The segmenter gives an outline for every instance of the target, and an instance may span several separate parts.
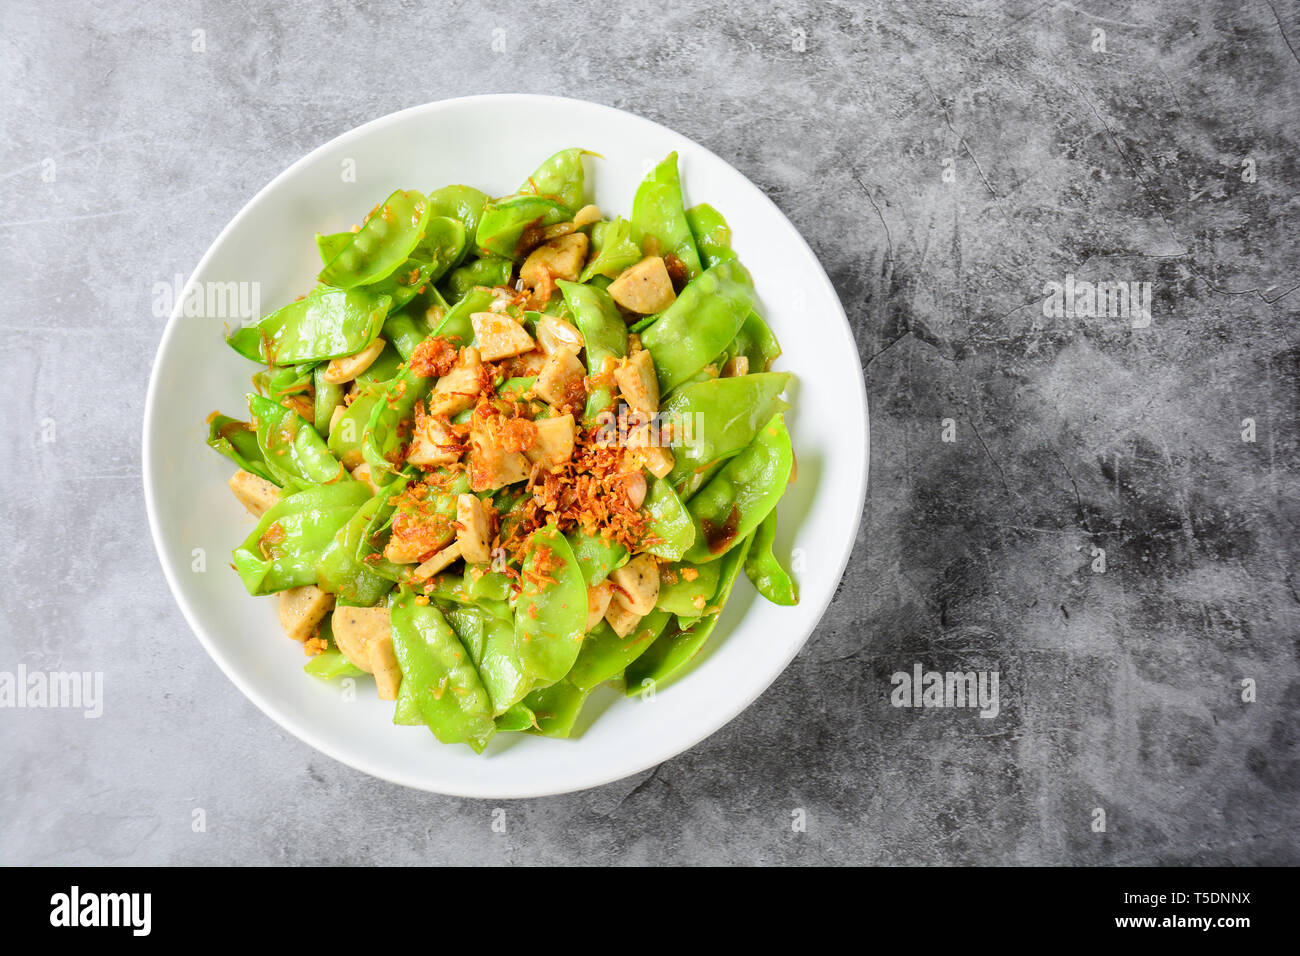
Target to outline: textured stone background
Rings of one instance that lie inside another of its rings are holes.
[[[90,3],[0,4],[0,353],[5,371],[1,667],[104,669],[112,714],[91,722],[72,712],[0,711],[0,862],[446,862],[1299,863],[1297,609],[1297,156],[1300,13],[1288,2],[779,3],[760,13],[747,4],[628,3],[462,3],[352,9],[333,4],[175,3],[130,9]],[[763,698],[713,738],[650,773],[586,793],[509,805],[506,834],[490,831],[490,805],[405,791],[343,768],[284,734],[242,697],[200,650],[167,592],[146,530],[137,433],[161,321],[151,315],[151,285],[191,269],[219,230],[257,189],[309,149],[370,118],[433,99],[491,91],[553,92],[607,103],[656,119],[709,146],[760,185],[804,233],[832,276],[855,328],[873,407],[872,481],[858,549],[834,604],[805,650]],[[888,676],[916,663],[1000,669],[1002,716],[890,708]],[[1043,318],[1044,284],[1065,278],[1151,282],[1154,319],[1142,330],[1119,318]],[[192,808],[207,810],[207,833],[191,833]],[[1239,699],[1246,677],[1258,681],[1257,703]],[[791,832],[793,809],[807,810],[807,833]],[[1095,807],[1107,810],[1107,833],[1090,830]],[[44,419],[57,420],[57,442],[40,441]],[[1093,547],[1106,549],[1106,572],[1093,572]],[[206,30],[206,53],[191,50],[194,29]]]

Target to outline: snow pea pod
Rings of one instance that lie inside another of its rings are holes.
[[[324,437],[328,435],[329,424],[335,409],[344,402],[344,385],[325,382],[324,377],[328,366],[322,362],[313,369],[314,402],[313,407],[313,424],[317,432]]]
[[[620,675],[630,664],[647,651],[667,626],[672,617],[668,611],[656,609],[644,617],[626,637],[621,637],[603,620],[585,638],[580,652],[566,680],[580,690],[590,691],[601,684]]]
[[[316,233],[316,244],[323,266],[328,265],[338,254],[344,248],[352,242],[353,234],[350,230],[329,234]]]
[[[473,608],[458,608],[447,612],[445,616],[469,652],[492,702],[494,717],[502,715],[526,696],[535,684],[533,678],[528,674],[516,650],[514,623]]]
[[[291,303],[234,333],[227,341],[237,352],[250,360],[281,365],[325,361],[354,354],[365,348],[377,336],[392,301],[389,296],[364,289],[348,290],[319,286],[304,298]]]
[[[721,263],[705,271],[689,283],[656,322],[642,332],[642,343],[652,354],[658,375],[661,393],[666,395],[699,371],[724,350],[733,339],[752,308],[754,292],[749,274],[737,261]]]
[[[565,206],[571,213],[583,205],[585,172],[582,161],[583,155],[598,155],[579,148],[567,148],[556,153],[543,162],[517,190],[517,195],[533,195],[551,198]]]
[[[474,287],[467,292],[446,315],[433,334],[446,339],[459,348],[474,344],[475,336],[471,315],[476,312],[487,311],[497,297],[490,287]]]
[[[325,651],[311,658],[304,667],[304,671],[313,676],[323,680],[335,680],[344,677],[358,677],[363,676],[364,672],[353,664],[337,648],[330,648]]]
[[[445,279],[444,286],[448,299],[455,304],[476,286],[495,287],[508,286],[515,265],[510,259],[496,256],[489,256],[482,258],[477,258],[452,270]]]
[[[686,622],[679,618],[677,627],[662,634],[649,648],[628,667],[625,675],[627,696],[638,696],[660,684],[678,671],[698,653],[713,631],[743,565],[750,546],[750,538],[746,538],[722,558],[718,590],[710,606],[709,613],[685,626]]]
[[[379,486],[391,482],[400,470],[400,464],[396,459],[407,438],[402,431],[402,422],[413,419],[416,403],[428,395],[434,381],[432,377],[420,376],[407,366],[385,387],[373,407],[360,444],[363,457],[371,467],[371,480]]]
[[[382,335],[388,343],[392,344],[402,360],[407,360],[429,334],[429,328],[422,320],[407,312],[389,314],[383,325]]]
[[[488,196],[476,188],[464,185],[450,185],[428,193],[427,198],[432,216],[441,216],[457,219],[463,224],[467,240],[460,253],[459,259],[452,265],[458,265],[469,253],[484,207],[488,200]]]
[[[347,408],[330,433],[327,445],[331,453],[349,468],[353,468],[365,461],[362,450],[366,428],[371,415],[385,393],[385,382],[368,382],[363,384],[361,392]],[[400,359],[395,350],[386,348],[377,361],[393,361],[394,371]]]
[[[777,521],[777,511],[774,507],[755,530],[752,543],[745,564],[745,572],[760,594],[773,603],[785,606],[792,606],[798,604],[798,591],[795,583],[776,557],[773,550]]]
[[[392,640],[405,684],[411,683],[411,701],[433,734],[443,743],[464,742],[480,753],[497,730],[492,718],[492,704],[468,653],[441,612],[431,604],[419,605],[411,592],[403,591],[391,603]]]
[[[715,560],[749,537],[776,504],[785,490],[794,462],[789,434],[779,413],[767,423],[747,448],[729,460],[689,503],[688,508],[698,533],[694,543],[684,556],[686,560],[699,563]]]
[[[677,153],[674,151],[653,169],[638,188],[634,198],[631,221],[645,248],[647,238],[653,239],[659,255],[674,255],[684,266],[688,278],[693,279],[702,272],[701,262],[685,212],[677,163]],[[648,254],[653,250],[646,248]]]
[[[569,738],[589,692],[575,686],[567,680],[561,680],[553,684],[532,691],[522,702],[522,706],[532,713],[534,722],[529,732],[555,738]]]
[[[338,531],[369,497],[369,489],[359,481],[310,487],[284,496],[264,514],[248,537],[233,553],[233,563],[248,592],[253,595],[263,595],[316,582],[318,560]]]
[[[661,569],[661,585],[656,607],[682,617],[699,616],[717,591],[721,562],[715,561],[697,565],[689,562],[678,562]]]
[[[258,443],[268,467],[284,487],[341,482],[350,484],[353,480],[345,468],[330,452],[325,442],[312,424],[301,417],[293,410],[251,392],[247,397],[252,421],[256,428]]]
[[[790,373],[756,373],[751,375],[710,379],[680,387],[662,404],[661,412],[665,421],[691,425],[691,434],[673,449],[674,465],[666,479],[686,501],[703,485],[706,471],[710,465],[737,454],[751,443],[761,427],[779,412],[785,411],[790,406],[780,397],[792,377]]]
[[[505,713],[496,718],[496,725],[499,732],[517,732],[524,731],[536,726],[536,718],[532,711],[521,702],[513,706]]]
[[[208,445],[235,463],[242,469],[278,485],[280,482],[269,469],[257,440],[255,428],[248,423],[220,414],[213,414],[209,419],[209,430]]]
[[[552,524],[533,532],[528,541],[521,571],[522,588],[516,605],[515,630],[517,652],[526,672],[540,683],[549,684],[562,678],[571,667],[579,651],[586,628],[587,593],[582,571],[568,543]]]
[[[584,340],[589,376],[606,378],[601,374],[607,358],[623,358],[627,352],[627,330],[616,305],[607,292],[596,287],[557,279],[557,284]],[[610,382],[598,383],[589,391],[585,415],[589,422],[614,402]]]
[[[359,550],[370,520],[387,499],[385,494],[370,497],[336,533],[333,539],[320,555],[317,566],[317,585],[324,590],[335,594],[351,606],[368,607],[377,605],[393,587],[393,581],[379,574],[356,556]]]
[[[707,268],[734,257],[731,247],[731,230],[723,216],[710,204],[701,204],[686,210],[685,215],[703,266]]]
[[[709,268],[721,262],[734,260],[736,256],[731,247],[731,230],[722,215],[709,204],[701,204],[687,211],[687,218],[705,267]],[[755,312],[751,312],[721,361],[741,355],[747,358],[751,371],[767,371],[781,352],[780,344],[764,320]]]
[[[570,219],[572,214],[568,208],[555,200],[541,196],[519,195],[491,202],[485,206],[476,231],[476,242],[483,255],[493,255],[521,261],[528,251],[523,243],[526,231],[532,233],[531,227],[540,228]]]
[[[369,284],[387,277],[406,261],[424,238],[430,215],[429,206],[423,194],[417,191],[399,189],[390,195],[362,225],[352,238],[319,273],[318,280],[326,285],[342,289],[348,289]]]
[[[601,221],[592,225],[590,236],[591,249],[587,264],[580,275],[579,281],[585,283],[600,275],[613,280],[625,269],[639,262],[643,258],[640,244],[632,237],[632,224],[620,217],[610,221]]]
[[[650,536],[644,546],[646,551],[659,557],[672,561],[680,560],[692,547],[697,538],[696,525],[691,514],[667,481],[653,478],[649,478],[649,486],[644,506],[649,515],[647,530]]]
[[[579,528],[575,528],[566,534],[566,538],[583,573],[585,582],[589,587],[606,579],[611,571],[625,563],[627,556],[626,548],[617,542],[597,534],[588,534]]]

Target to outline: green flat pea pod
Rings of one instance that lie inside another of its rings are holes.
[[[682,423],[681,443],[673,446],[674,464],[666,479],[687,502],[702,485],[708,468],[738,453],[750,444],[763,426],[776,414],[784,411],[790,406],[780,397],[792,377],[789,373],[757,373],[749,375],[714,379],[686,385],[676,390],[661,406],[661,416],[665,422]]]
[[[643,546],[648,552],[666,560],[677,561],[691,550],[697,539],[697,529],[691,513],[672,489],[668,482],[651,477],[644,506],[650,517],[646,527],[651,536]]]
[[[300,417],[295,411],[262,396],[251,393],[247,397],[252,421],[256,428],[257,440],[268,469],[279,478],[283,487],[330,483],[353,483],[352,479],[345,468],[330,452],[324,440],[311,423]]]
[[[429,327],[420,319],[408,312],[397,312],[389,315],[383,325],[382,334],[386,342],[392,345],[402,360],[407,360],[429,334]]]
[[[759,373],[768,371],[773,363],[783,352],[775,335],[765,321],[757,312],[751,311],[744,322],[733,343],[728,348],[728,357],[743,356],[748,359],[749,368],[752,373]]]
[[[677,164],[677,152],[672,152],[647,175],[635,194],[631,222],[648,254],[646,239],[653,239],[658,254],[666,257],[671,254],[683,264],[689,278],[693,279],[702,272],[702,266],[685,212]]]
[[[597,534],[589,534],[575,527],[566,536],[575,557],[583,574],[586,586],[592,586],[607,578],[612,571],[627,562],[627,549],[617,542]]]
[[[505,257],[515,261],[522,261],[527,251],[521,243],[530,227],[543,227],[571,219],[572,213],[566,206],[555,200],[540,196],[521,195],[490,202],[484,208],[476,233],[476,242],[482,254]]]
[[[369,288],[392,296],[391,312],[401,309],[417,295],[438,281],[456,264],[462,259],[468,246],[464,225],[457,219],[439,216],[429,217],[424,236],[408,259],[390,275],[371,284]]]
[[[687,218],[703,264],[707,268],[736,258],[731,246],[731,230],[722,215],[709,204],[701,204],[687,211]],[[742,355],[748,359],[751,371],[766,372],[781,353],[780,345],[764,320],[755,312],[751,312],[727,352],[726,358]]]
[[[328,265],[352,240],[353,234],[350,230],[329,234],[316,233],[316,245],[323,266]]]
[[[317,432],[323,437],[328,437],[329,424],[335,409],[344,403],[345,386],[338,384],[332,384],[325,381],[324,376],[328,366],[323,363],[313,369],[314,402],[313,407],[313,424]]]
[[[778,414],[769,421],[746,449],[727,461],[717,473],[691,500],[687,506],[698,532],[695,542],[683,557],[698,564],[715,560],[749,537],[776,504],[785,491],[793,464],[791,441],[782,416]]]
[[[312,384],[314,372],[319,363],[305,363],[298,365],[289,365],[258,372],[253,377],[254,383],[260,391],[264,390],[268,396],[277,402],[289,395],[304,391]]]
[[[627,328],[612,298],[602,289],[565,280],[556,280],[565,301],[584,340],[589,376],[598,376],[602,371],[606,358],[623,358],[627,352]],[[586,420],[591,421],[614,402],[611,385],[601,384],[590,390],[586,407]]]
[[[521,702],[513,706],[505,713],[496,718],[496,725],[499,732],[519,732],[529,730],[537,725],[535,716],[531,710]]]
[[[493,601],[506,601],[510,598],[511,578],[503,572],[491,570],[489,565],[472,565],[467,563],[464,573],[465,588],[472,601],[488,600]]]
[[[367,500],[337,532],[328,546],[321,552],[317,564],[317,586],[352,606],[371,607],[378,605],[393,586],[394,581],[380,574],[369,565],[357,558],[368,524],[375,514],[387,501],[387,494],[378,494]]]
[[[488,196],[476,188],[464,185],[449,185],[433,191],[427,194],[431,215],[453,218],[460,221],[464,228],[467,241],[461,251],[459,259],[452,265],[457,265],[470,253],[471,241],[476,233],[483,209],[488,200]]]
[[[745,562],[745,572],[760,594],[775,605],[792,606],[798,604],[798,591],[795,583],[776,557],[773,550],[777,524],[777,511],[774,507],[755,530],[752,543]]]
[[[621,637],[603,620],[587,635],[577,659],[565,680],[580,690],[589,692],[601,684],[622,674],[630,664],[646,652],[668,625],[673,615],[666,611],[657,609],[644,617],[626,637]]]
[[[620,217],[610,221],[600,221],[592,225],[590,235],[590,249],[588,261],[579,278],[579,282],[586,283],[598,276],[614,279],[624,270],[640,261],[643,257],[640,244],[632,237],[632,224]]]
[[[689,562],[679,562],[660,567],[661,583],[656,607],[681,618],[700,615],[717,592],[721,562],[715,561],[697,565]]]
[[[444,743],[464,742],[480,753],[496,731],[490,698],[473,665],[472,659],[441,612],[433,604],[419,605],[411,592],[403,591],[391,603],[392,636],[394,648],[403,677],[402,685],[411,684],[410,695],[415,708],[438,740]]]
[[[685,216],[703,266],[707,268],[734,257],[731,247],[732,232],[725,219],[715,208],[708,204],[700,204],[686,210]]]
[[[237,352],[250,360],[281,365],[288,365],[329,360],[355,354],[369,345],[378,334],[391,303],[391,297],[368,290],[342,290],[320,285],[306,296],[235,332],[227,341]]]
[[[323,680],[336,680],[345,677],[358,677],[363,676],[364,672],[353,664],[337,649],[332,647],[312,657],[303,668],[308,674]]]
[[[390,195],[362,225],[352,238],[318,274],[320,283],[340,289],[348,289],[376,282],[390,275],[408,259],[424,237],[430,215],[429,206],[423,194],[416,190],[398,190]]]
[[[583,205],[585,172],[582,161],[583,155],[599,155],[579,148],[567,148],[556,153],[543,162],[517,190],[517,195],[533,195],[555,199],[573,213]]]
[[[459,301],[475,286],[500,287],[508,286],[515,265],[509,258],[494,256],[482,258],[477,258],[452,270],[445,279],[444,286],[449,300],[454,303]]]
[[[528,541],[520,574],[523,585],[516,604],[515,633],[518,656],[526,672],[540,684],[549,684],[562,678],[571,667],[578,654],[586,628],[587,592],[581,569],[567,541],[552,524],[533,532]]]
[[[317,563],[337,532],[370,496],[369,489],[359,481],[310,487],[284,496],[264,514],[248,537],[233,553],[233,563],[248,592],[253,595],[264,595],[295,587],[316,583]]]
[[[364,462],[362,447],[368,422],[376,406],[386,392],[384,382],[370,382],[363,385],[361,391],[349,406],[329,434],[327,445],[331,453],[350,469]]]
[[[575,686],[567,680],[561,680],[548,686],[534,690],[524,699],[523,706],[533,714],[534,722],[529,732],[549,737],[563,739],[569,737],[589,693]]]
[[[528,695],[534,685],[534,679],[527,673],[516,649],[514,622],[471,608],[458,608],[447,612],[445,616],[470,654],[482,682],[490,697],[494,717],[503,715]]]
[[[495,293],[488,287],[475,287],[470,290],[451,308],[433,334],[446,339],[458,347],[466,347],[476,342],[471,316],[475,312],[487,311],[496,299]]]
[[[468,250],[470,237],[465,225],[459,218],[439,215],[429,217],[422,237],[411,255],[411,261],[428,263],[431,267],[427,275],[427,282],[436,283],[463,259]]]
[[[209,430],[208,445],[238,465],[241,469],[278,485],[282,483],[272,473],[268,467],[258,442],[255,428],[248,423],[220,414],[215,414],[209,418]]]
[[[626,693],[629,697],[639,696],[668,679],[696,656],[714,630],[743,565],[750,546],[750,538],[746,538],[723,557],[720,563],[719,585],[707,615],[691,622],[678,619],[678,627],[666,630],[645,652],[629,665],[625,673]]]
[[[399,686],[395,704],[393,721],[394,725],[417,726],[424,724],[424,719],[416,700],[416,693],[412,686],[404,679]]]
[[[736,261],[719,264],[703,272],[689,283],[675,301],[641,334],[643,345],[651,352],[658,375],[661,394],[667,395],[702,369],[724,350],[735,337],[752,308],[754,292],[749,273]]]
[[[418,375],[407,366],[385,387],[381,396],[374,405],[361,442],[362,455],[371,468],[371,480],[378,485],[387,484],[395,478],[399,470],[392,458],[406,442],[400,428],[402,422],[413,419],[417,402],[428,396],[434,382],[433,378]]]

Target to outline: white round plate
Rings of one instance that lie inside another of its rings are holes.
[[[483,798],[527,798],[595,787],[652,767],[703,740],[738,714],[771,684],[804,644],[828,606],[853,548],[866,490],[868,431],[865,388],[855,342],[833,287],[810,249],[777,207],[740,173],[706,149],[660,125],[612,108],[575,100],[531,95],[490,95],[436,102],[385,116],[340,136],[301,159],[259,192],[221,233],[190,278],[214,313],[222,311],[217,292],[243,293],[266,313],[310,289],[319,266],[312,235],[347,229],[395,187],[429,190],[451,183],[468,183],[496,196],[511,193],[536,165],[559,149],[577,145],[602,155],[588,160],[588,192],[605,213],[629,215],[637,184],[652,165],[676,149],[687,205],[708,201],[730,221],[737,253],[753,274],[762,311],[786,350],[774,368],[797,373],[788,420],[798,459],[798,479],[781,502],[780,548],[797,549],[801,603],[789,609],[759,599],[743,575],[712,639],[684,676],[662,687],[652,701],[629,700],[605,688],[590,698],[574,739],[558,740],[519,734],[499,735],[482,756],[461,745],[442,745],[424,728],[392,725],[393,704],[378,701],[368,681],[358,684],[355,702],[344,701],[339,687],[304,675],[302,649],[280,631],[273,600],[250,598],[229,566],[229,554],[254,524],[225,486],[234,466],[207,447],[205,417],[216,408],[242,419],[253,366],[222,342],[226,329],[244,324],[231,296],[222,315],[195,316],[182,297],[169,319],[154,363],[143,423],[143,478],[150,527],[166,577],[184,615],[210,655],[247,697],[284,728],[315,748],[361,771],[399,784],[446,794]]]

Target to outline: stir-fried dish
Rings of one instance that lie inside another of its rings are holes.
[[[631,695],[645,694],[684,668],[710,638],[742,569],[765,598],[783,606],[797,602],[797,586],[775,555],[776,505],[796,473],[783,396],[791,375],[770,370],[781,348],[755,306],[752,278],[733,253],[728,223],[708,204],[685,209],[675,153],[654,168],[636,192],[630,218],[609,218],[585,199],[584,150],[567,148],[548,159],[511,195],[494,199],[469,186],[395,191],[350,231],[315,237],[323,267],[311,292],[229,336],[230,347],[259,365],[245,420],[212,414],[208,444],[240,466],[229,486],[258,524],[234,552],[232,564],[250,595],[276,595],[282,629],[310,655],[306,671],[326,681],[372,674],[379,698],[395,702],[395,723],[426,725],[441,742],[465,742],[479,752],[498,731],[569,737],[589,693],[611,680]]]

